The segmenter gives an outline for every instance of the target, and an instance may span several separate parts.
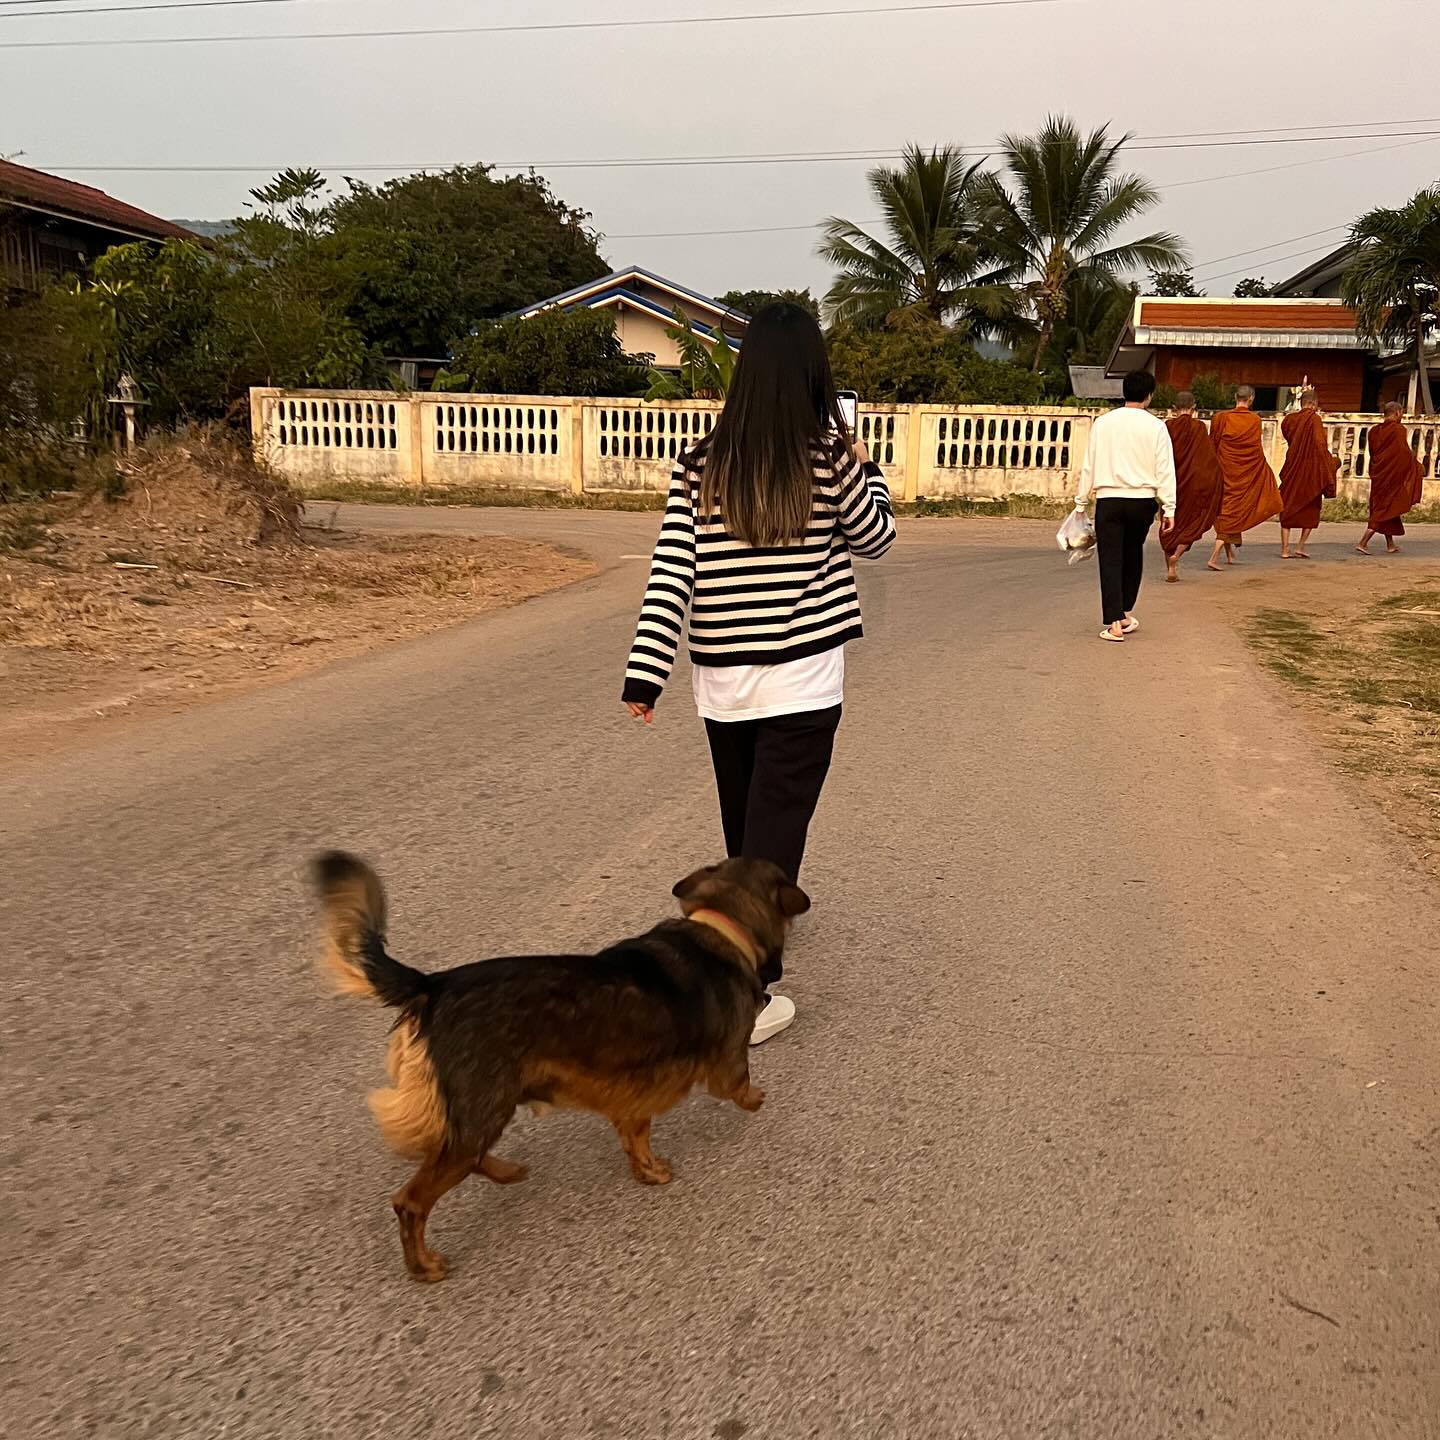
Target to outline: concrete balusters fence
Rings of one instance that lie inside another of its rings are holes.
[[[518,488],[592,494],[665,490],[676,458],[712,428],[721,407],[715,403],[477,395],[256,389],[250,393],[256,457],[304,490],[347,481],[439,489]],[[899,499],[1032,495],[1059,500],[1073,495],[1095,413],[1063,407],[860,406],[859,433]],[[1328,416],[1331,449],[1341,458],[1340,494],[1363,498],[1367,489],[1366,433],[1377,416]],[[1440,420],[1410,422],[1411,443],[1425,468],[1427,500],[1440,500]],[[1278,473],[1286,451],[1277,421],[1264,421],[1267,450]]]

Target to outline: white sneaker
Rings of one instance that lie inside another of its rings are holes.
[[[767,1003],[758,1016],[749,1041],[752,1046],[759,1045],[787,1028],[794,1022],[796,1011],[795,1003],[784,995],[770,994]]]

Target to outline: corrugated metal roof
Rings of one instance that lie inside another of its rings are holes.
[[[150,239],[196,239],[194,232],[120,201],[100,190],[7,161],[0,160],[0,201],[40,210],[134,237]]]
[[[1354,331],[1278,330],[1253,330],[1225,329],[1217,330],[1179,329],[1157,326],[1140,326],[1133,331],[1133,343],[1142,346],[1204,347],[1211,348],[1265,348],[1311,350],[1325,349],[1359,351],[1374,348]]]

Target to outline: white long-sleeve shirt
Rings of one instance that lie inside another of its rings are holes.
[[[1093,423],[1076,494],[1076,506],[1084,506],[1092,494],[1097,498],[1158,499],[1163,517],[1173,518],[1176,504],[1176,475],[1172,445],[1166,425],[1144,408],[1128,405],[1099,416]]]

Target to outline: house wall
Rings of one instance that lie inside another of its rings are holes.
[[[1197,375],[1216,374],[1223,383],[1263,386],[1296,386],[1308,378],[1309,384],[1319,392],[1322,407],[1331,412],[1358,412],[1364,405],[1367,358],[1363,352],[1322,350],[1180,347],[1159,347],[1155,353],[1154,370],[1157,382],[1181,389],[1189,388]]]
[[[677,344],[667,333],[667,322],[642,311],[638,311],[621,304],[616,309],[616,333],[625,352],[631,355],[651,354],[658,367],[676,367],[681,363]]]

